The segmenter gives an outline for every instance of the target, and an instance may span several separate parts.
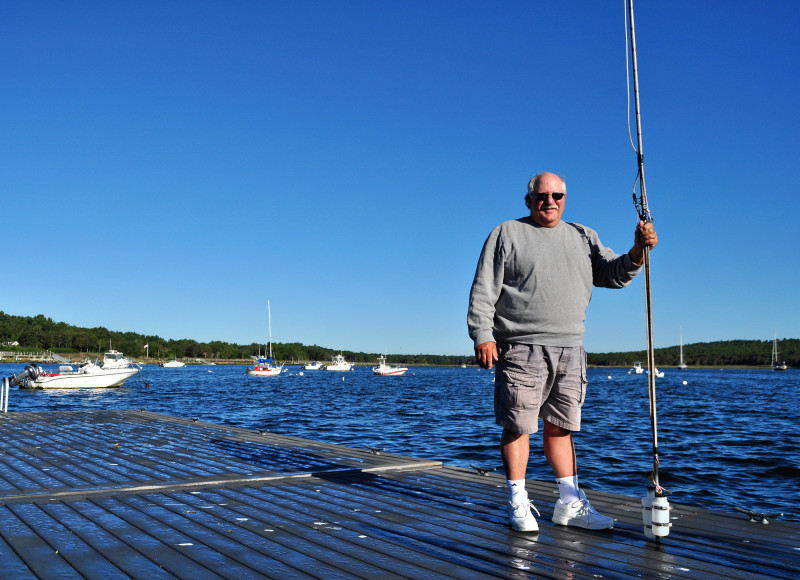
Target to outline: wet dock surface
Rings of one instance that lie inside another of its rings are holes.
[[[585,490],[599,512],[615,517],[615,529],[595,532],[551,524],[556,484],[528,481],[529,494],[541,513],[539,534],[514,533],[506,524],[504,479],[498,474],[483,475],[436,462],[131,410],[123,411],[28,412],[0,414],[0,577],[9,578],[548,578],[797,578],[800,570],[800,524],[775,520],[767,524],[749,521],[744,514],[726,514],[673,504],[671,533],[659,543],[646,540],[642,532],[640,499]]]

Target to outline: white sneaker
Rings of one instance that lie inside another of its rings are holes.
[[[556,501],[554,512],[552,519],[553,523],[560,525],[580,527],[595,530],[613,528],[614,522],[613,518],[599,514],[591,505],[583,492],[584,491],[580,491],[580,499],[574,501],[568,504],[563,503],[560,499]]]
[[[517,531],[528,532],[538,532],[539,528],[536,520],[531,512],[531,507],[539,516],[540,514],[533,504],[529,501],[526,493],[523,499],[518,503],[507,502],[507,509],[511,528]]]

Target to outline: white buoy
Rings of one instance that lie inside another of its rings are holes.
[[[683,385],[687,385],[688,384],[686,380],[685,379],[682,383]]]
[[[612,376],[610,374],[607,378],[610,380],[611,378],[612,380]]]
[[[305,374],[301,371],[300,373],[299,371],[299,375],[302,376]]]

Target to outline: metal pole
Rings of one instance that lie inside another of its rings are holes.
[[[646,308],[648,363],[648,389],[650,401],[650,411],[653,440],[653,482],[656,487],[656,491],[660,493],[658,469],[657,418],[656,410],[655,367],[653,339],[650,263],[649,248],[645,247],[643,252],[644,258],[644,277]],[[632,66],[633,71],[637,136],[637,151],[640,192],[639,207],[639,217],[641,221],[652,222],[648,206],[645,183],[643,160],[641,121],[638,79],[638,72],[633,5],[633,0],[628,0],[628,6],[631,40]]]

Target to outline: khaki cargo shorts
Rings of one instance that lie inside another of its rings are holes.
[[[496,366],[494,404],[496,423],[504,428],[516,433],[534,433],[538,431],[538,418],[571,431],[580,431],[581,407],[584,402],[587,382],[586,363],[586,354],[583,347],[557,347],[522,344],[498,344],[499,359]]]

